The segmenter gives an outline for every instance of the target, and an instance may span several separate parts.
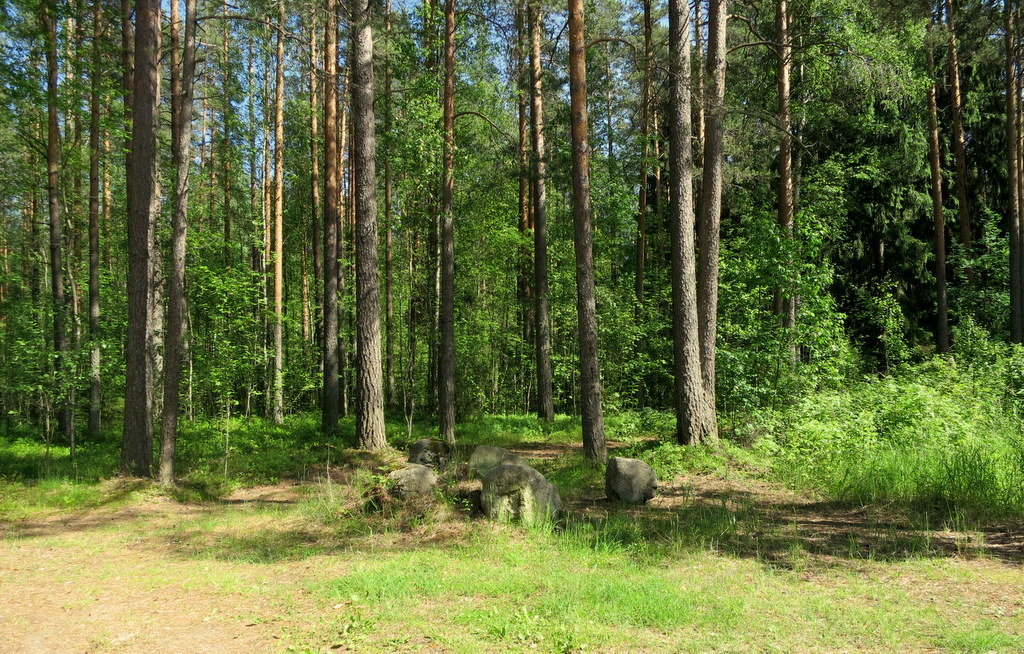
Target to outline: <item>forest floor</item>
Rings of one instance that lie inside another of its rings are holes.
[[[213,501],[181,501],[142,481],[119,479],[101,482],[88,506],[64,509],[8,500],[0,509],[0,652],[280,652],[387,651],[460,652],[548,651],[653,652],[883,652],[908,651],[1021,652],[1024,646],[1024,525],[1006,524],[979,530],[930,523],[881,509],[831,503],[788,489],[738,465],[663,481],[658,496],[646,507],[627,509],[607,503],[598,477],[580,470],[577,446],[532,442],[516,449],[562,485],[569,519],[557,528],[525,530],[483,522],[458,500],[468,496],[474,481],[449,488],[453,500],[365,509],[365,488],[380,478],[359,471],[393,465],[398,457],[347,462],[311,473],[306,480],[243,488]],[[9,483],[3,492],[33,492]]]

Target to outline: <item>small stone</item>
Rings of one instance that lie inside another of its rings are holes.
[[[391,472],[388,476],[390,492],[398,497],[405,498],[412,496],[420,496],[432,494],[439,482],[439,478],[430,467],[419,464],[413,464],[404,468]]]
[[[409,447],[409,455],[408,462],[425,465],[438,469],[444,469],[452,460],[452,446],[444,440],[425,438],[414,442]]]
[[[557,517],[561,509],[561,502],[558,490],[539,472],[530,466],[515,464],[503,464],[491,468],[484,477],[481,495],[481,504],[484,514],[491,519],[503,522],[518,522],[526,526]]]
[[[657,484],[656,476],[652,468],[646,463],[640,460],[620,457],[613,457],[608,462],[605,475],[606,494],[608,499],[628,504],[642,504],[654,497]]]
[[[475,448],[470,457],[468,471],[472,474],[484,476],[493,468],[505,464],[523,465],[529,467],[528,460],[503,448],[491,446],[482,445]]]

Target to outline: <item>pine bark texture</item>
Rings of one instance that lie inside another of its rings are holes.
[[[440,347],[438,370],[439,429],[440,437],[450,443],[455,442],[455,350],[454,327],[454,217],[453,213],[454,187],[454,102],[455,0],[445,0],[444,77],[442,102],[443,106],[443,151],[440,217],[440,313],[439,317]]]
[[[580,394],[582,417],[584,457],[592,463],[603,463],[607,457],[601,401],[602,392],[598,349],[590,187],[586,66],[586,53],[583,0],[569,0],[568,7],[569,13],[568,24],[570,59],[570,128],[573,184],[572,195],[576,273],[578,329],[580,367]]]
[[[699,444],[714,439],[714,414],[702,380],[697,302],[695,234],[692,169],[693,161],[691,138],[692,128],[692,101],[690,83],[689,11],[685,0],[669,0],[670,96],[668,104],[670,127],[669,153],[670,183],[669,223],[672,246],[672,308],[674,399],[678,441],[687,445]]]
[[[158,0],[137,0],[135,12],[134,73],[131,151],[131,189],[128,223],[129,265],[127,288],[128,298],[128,320],[126,358],[126,389],[122,460],[122,472],[137,476],[151,476],[153,449],[149,391],[151,387],[149,349],[151,341],[151,260],[152,232],[158,206],[157,187],[158,182],[157,135],[159,120],[159,100],[160,8]]]
[[[324,235],[323,251],[324,265],[323,276],[323,376],[321,406],[323,432],[334,433],[338,424],[339,395],[338,318],[337,306],[338,284],[338,240],[340,180],[337,123],[337,0],[327,0],[324,48],[324,205],[323,215]]]
[[[272,326],[274,350],[273,369],[273,396],[272,419],[275,424],[281,424],[284,418],[283,377],[284,357],[283,338],[284,232],[283,225],[284,219],[283,206],[284,184],[284,50],[285,8],[283,0],[278,0],[278,13],[276,71],[274,122],[275,145],[274,150],[274,215],[273,238],[273,288],[274,314]]]
[[[532,183],[533,187],[534,295],[535,343],[536,354],[538,418],[549,421],[554,419],[553,398],[553,369],[551,357],[552,345],[549,305],[548,263],[547,240],[546,155],[544,133],[544,115],[541,52],[541,44],[543,27],[540,0],[531,0],[529,8],[531,100],[531,139],[533,163]]]
[[[159,479],[165,485],[173,484],[178,420],[180,403],[180,384],[184,354],[187,311],[185,292],[185,278],[187,242],[191,131],[194,88],[196,30],[196,0],[186,0],[185,7],[183,51],[179,55],[177,1],[173,1],[171,38],[172,60],[172,162],[175,172],[174,206],[172,219],[171,268],[169,272],[166,346],[164,376],[164,395]]]
[[[359,447],[372,450],[386,447],[381,349],[376,171],[376,148],[374,100],[373,51],[370,0],[353,0],[352,13],[353,64],[351,68],[352,118],[353,133],[352,146],[355,204],[356,376],[356,430]]]
[[[706,59],[705,132],[704,161],[698,222],[699,253],[698,258],[698,309],[700,333],[701,370],[706,392],[713,407],[715,406],[717,321],[719,277],[720,226],[722,206],[724,141],[726,54],[727,0],[709,0],[708,48]]]

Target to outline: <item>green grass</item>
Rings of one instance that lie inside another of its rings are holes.
[[[64,449],[50,448],[50,477],[33,476],[45,452],[26,440],[0,442],[5,481],[0,489],[0,518],[14,525],[0,547],[17,546],[21,557],[58,548],[67,561],[96,561],[89,566],[66,565],[60,579],[88,589],[121,574],[117,557],[147,551],[146,567],[128,582],[165,597],[184,592],[220,598],[226,618],[272,627],[282,651],[321,652],[340,645],[378,652],[438,648],[455,652],[716,651],[737,652],[904,651],[1015,652],[1024,647],[1024,621],[1015,606],[1021,581],[1019,566],[952,558],[932,541],[927,522],[916,529],[875,529],[866,536],[826,542],[799,524],[777,519],[769,507],[737,491],[710,502],[685,496],[670,510],[604,507],[594,515],[576,512],[560,524],[525,530],[491,524],[468,515],[447,478],[443,492],[428,501],[369,506],[365,497],[380,486],[383,472],[401,462],[401,453],[365,454],[346,448],[346,431],[338,441],[318,441],[312,417],[297,417],[280,430],[256,421],[232,423],[227,478],[221,460],[203,464],[202,457],[223,453],[224,424],[192,425],[183,440],[183,483],[170,497],[184,503],[181,512],[135,516],[130,530],[115,520],[63,536],[59,525],[37,531],[32,520],[53,513],[81,515],[145,503],[161,491],[139,480],[96,481],[101,468],[84,466],[110,445],[82,445],[76,479]],[[664,480],[682,473],[733,480],[778,475],[792,481],[800,460],[771,451],[776,435],[745,449],[725,440],[720,448],[684,448],[666,439],[667,414],[646,412],[609,416],[609,437],[620,445],[614,453],[647,459]],[[579,423],[565,416],[546,426],[527,416],[488,416],[462,424],[459,433],[461,456],[480,442],[510,446],[576,443]],[[602,471],[584,462],[577,447],[537,464],[569,501],[601,495]],[[255,482],[270,483],[290,475],[307,480],[290,503],[222,501],[232,490]],[[877,479],[878,502],[915,502],[921,491],[908,485],[923,466],[902,457],[890,476]],[[823,477],[800,479],[800,484],[841,497],[846,493]],[[405,424],[388,423],[392,443],[404,446]],[[976,477],[946,485],[977,496]],[[986,470],[1002,463],[985,459],[964,462]],[[417,425],[413,438],[430,435],[429,425]],[[793,412],[789,430],[804,429]],[[1008,606],[1006,614],[992,614],[991,605]],[[336,477],[322,472],[329,459]]]

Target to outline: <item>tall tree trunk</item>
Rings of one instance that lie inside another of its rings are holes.
[[[453,204],[454,184],[454,102],[455,0],[445,0],[444,73],[443,96],[443,154],[440,216],[441,220],[440,247],[440,355],[438,364],[439,430],[441,437],[452,444],[455,440],[455,368],[454,307],[454,228]]]
[[[46,151],[47,173],[47,188],[50,234],[50,274],[52,301],[54,358],[53,369],[59,401],[57,416],[59,433],[71,446],[74,452],[74,431],[72,406],[68,400],[71,384],[70,379],[64,379],[68,346],[65,321],[68,308],[64,290],[64,273],[62,257],[62,244],[63,236],[59,186],[60,138],[57,97],[58,75],[56,18],[56,0],[44,0],[41,10],[42,26],[46,41],[45,52],[47,71],[47,147]]]
[[[728,13],[727,0],[710,0],[706,76],[708,87],[706,92],[704,165],[702,178],[698,232],[700,247],[698,259],[698,311],[700,322],[701,370],[706,392],[713,408],[715,405],[717,319],[719,272],[720,226],[722,202],[724,139],[726,52],[726,32]]]
[[[332,433],[337,429],[339,404],[338,313],[338,273],[339,177],[339,163],[337,121],[337,0],[327,0],[324,46],[324,209],[323,214],[324,236],[323,252],[324,260],[323,281],[323,380],[321,404],[323,432]]]
[[[652,87],[653,58],[652,33],[651,0],[643,0],[644,69],[643,74],[641,105],[642,139],[642,152],[639,175],[639,191],[637,223],[635,295],[639,311],[644,303],[644,280],[646,257],[646,227],[648,208],[648,160],[650,156]]]
[[[373,51],[370,0],[354,0],[352,11],[353,64],[351,68],[351,103],[353,134],[352,148],[355,204],[356,370],[356,429],[359,446],[364,449],[374,450],[386,447],[381,351],[376,180],[376,149],[374,99]]]
[[[1020,226],[1021,220],[1018,197],[1020,168],[1019,138],[1017,132],[1017,109],[1018,95],[1016,64],[1014,55],[1016,50],[1016,27],[1014,19],[1013,1],[1007,0],[1004,6],[1004,28],[1006,103],[1006,121],[1009,223],[1010,271],[1011,340],[1017,343],[1024,342],[1024,297],[1022,297],[1022,245],[1020,237]],[[940,293],[940,330],[941,324],[942,301],[944,297]],[[934,93],[934,81],[931,92]]]
[[[541,62],[542,18],[540,0],[531,0],[529,7],[531,52],[530,57],[531,85],[531,132],[533,164],[532,182],[533,186],[534,268],[534,306],[538,418],[549,421],[554,418],[553,399],[553,370],[551,356],[551,335],[549,313],[546,196],[546,158],[544,132],[543,87]]]
[[[938,122],[937,95],[933,49],[931,43],[926,43],[926,57],[930,83],[927,95],[929,114],[928,124],[929,128],[929,158],[935,244],[935,270],[937,301],[936,345],[938,352],[945,352],[949,347],[948,302],[947,296],[945,226],[943,203],[940,140]]]
[[[792,245],[794,234],[794,200],[791,97],[792,46],[790,35],[790,19],[787,0],[776,0],[777,77],[778,117],[780,133],[778,170],[779,176],[777,194],[778,213],[777,222],[787,249],[785,278],[787,283],[777,293],[779,304],[777,308],[781,316],[781,322],[792,363],[797,361],[797,345],[794,332],[796,324],[796,300],[793,276]]]
[[[956,188],[958,203],[957,211],[961,242],[969,256],[972,244],[972,234],[969,213],[967,185],[967,167],[963,115],[963,100],[958,49],[957,26],[955,16],[956,8],[952,0],[944,0],[949,32],[949,48],[948,57],[950,88],[950,101],[952,112],[952,126],[954,153],[956,168]],[[967,275],[972,276],[970,268],[968,268]]]
[[[283,360],[284,356],[283,341],[283,265],[284,255],[283,240],[284,146],[284,51],[285,9],[283,0],[278,0],[277,48],[274,126],[275,137],[274,158],[274,179],[273,282],[274,316],[272,328],[274,348],[273,375],[273,400],[272,419],[275,424],[282,424],[284,417],[283,381]]]
[[[90,105],[89,146],[89,230],[89,325],[90,347],[90,380],[88,434],[93,440],[98,437],[101,427],[102,399],[101,395],[100,318],[100,120],[100,87],[102,76],[102,43],[104,31],[102,4],[101,0],[93,0],[93,33]]]
[[[310,71],[309,75],[310,95],[310,110],[311,182],[312,255],[313,261],[314,290],[320,289],[324,266],[322,234],[322,223],[320,210],[319,165],[319,114],[321,110],[318,97],[317,66],[318,57],[315,12],[310,11]],[[313,317],[314,329],[318,343],[322,343],[322,308],[315,308]]]
[[[690,78],[689,8],[685,0],[669,0],[670,100],[668,104],[670,127],[670,183],[669,222],[672,246],[672,321],[674,368],[674,402],[678,442],[689,445],[712,441],[716,430],[714,413],[702,380],[697,302],[693,188],[692,177],[693,161],[691,140],[692,124],[692,108]]]
[[[157,185],[157,135],[159,115],[159,92],[160,8],[158,0],[136,0],[136,18],[131,165],[132,189],[128,226],[129,258],[128,285],[128,320],[126,358],[126,388],[122,468],[125,473],[149,477],[152,465],[152,427],[149,414],[149,363],[148,351],[151,340],[150,303],[152,230],[158,208]]]
[[[178,0],[172,0],[171,28],[172,164],[175,171],[174,207],[172,219],[171,268],[169,275],[165,364],[164,373],[162,432],[160,459],[160,482],[168,486],[174,483],[177,432],[180,403],[180,385],[184,356],[187,320],[187,306],[185,292],[185,275],[187,248],[188,208],[191,160],[190,149],[194,88],[197,0],[186,0],[185,4],[183,48],[179,51]]]
[[[230,55],[231,51],[230,28],[231,20],[223,20],[221,63],[223,112],[222,117],[222,145],[221,154],[222,158],[223,226],[223,246],[225,267],[230,270],[233,264],[232,253],[231,180],[231,124],[232,108],[230,83],[231,75]],[[221,8],[224,15],[229,14],[229,3],[225,0]]]
[[[386,400],[388,407],[393,407],[396,400],[395,367],[395,333],[394,326],[393,269],[392,181],[391,152],[387,151],[384,165],[384,197],[385,247],[385,315],[386,349],[385,358]],[[392,127],[391,71],[391,0],[386,0],[385,9],[385,77],[384,81],[385,91],[385,131],[390,134]]]
[[[570,96],[570,126],[573,185],[572,195],[576,275],[583,444],[585,458],[592,463],[603,463],[607,457],[601,401],[602,394],[598,347],[592,233],[592,218],[590,190],[586,65],[583,0],[569,0],[568,9]]]

